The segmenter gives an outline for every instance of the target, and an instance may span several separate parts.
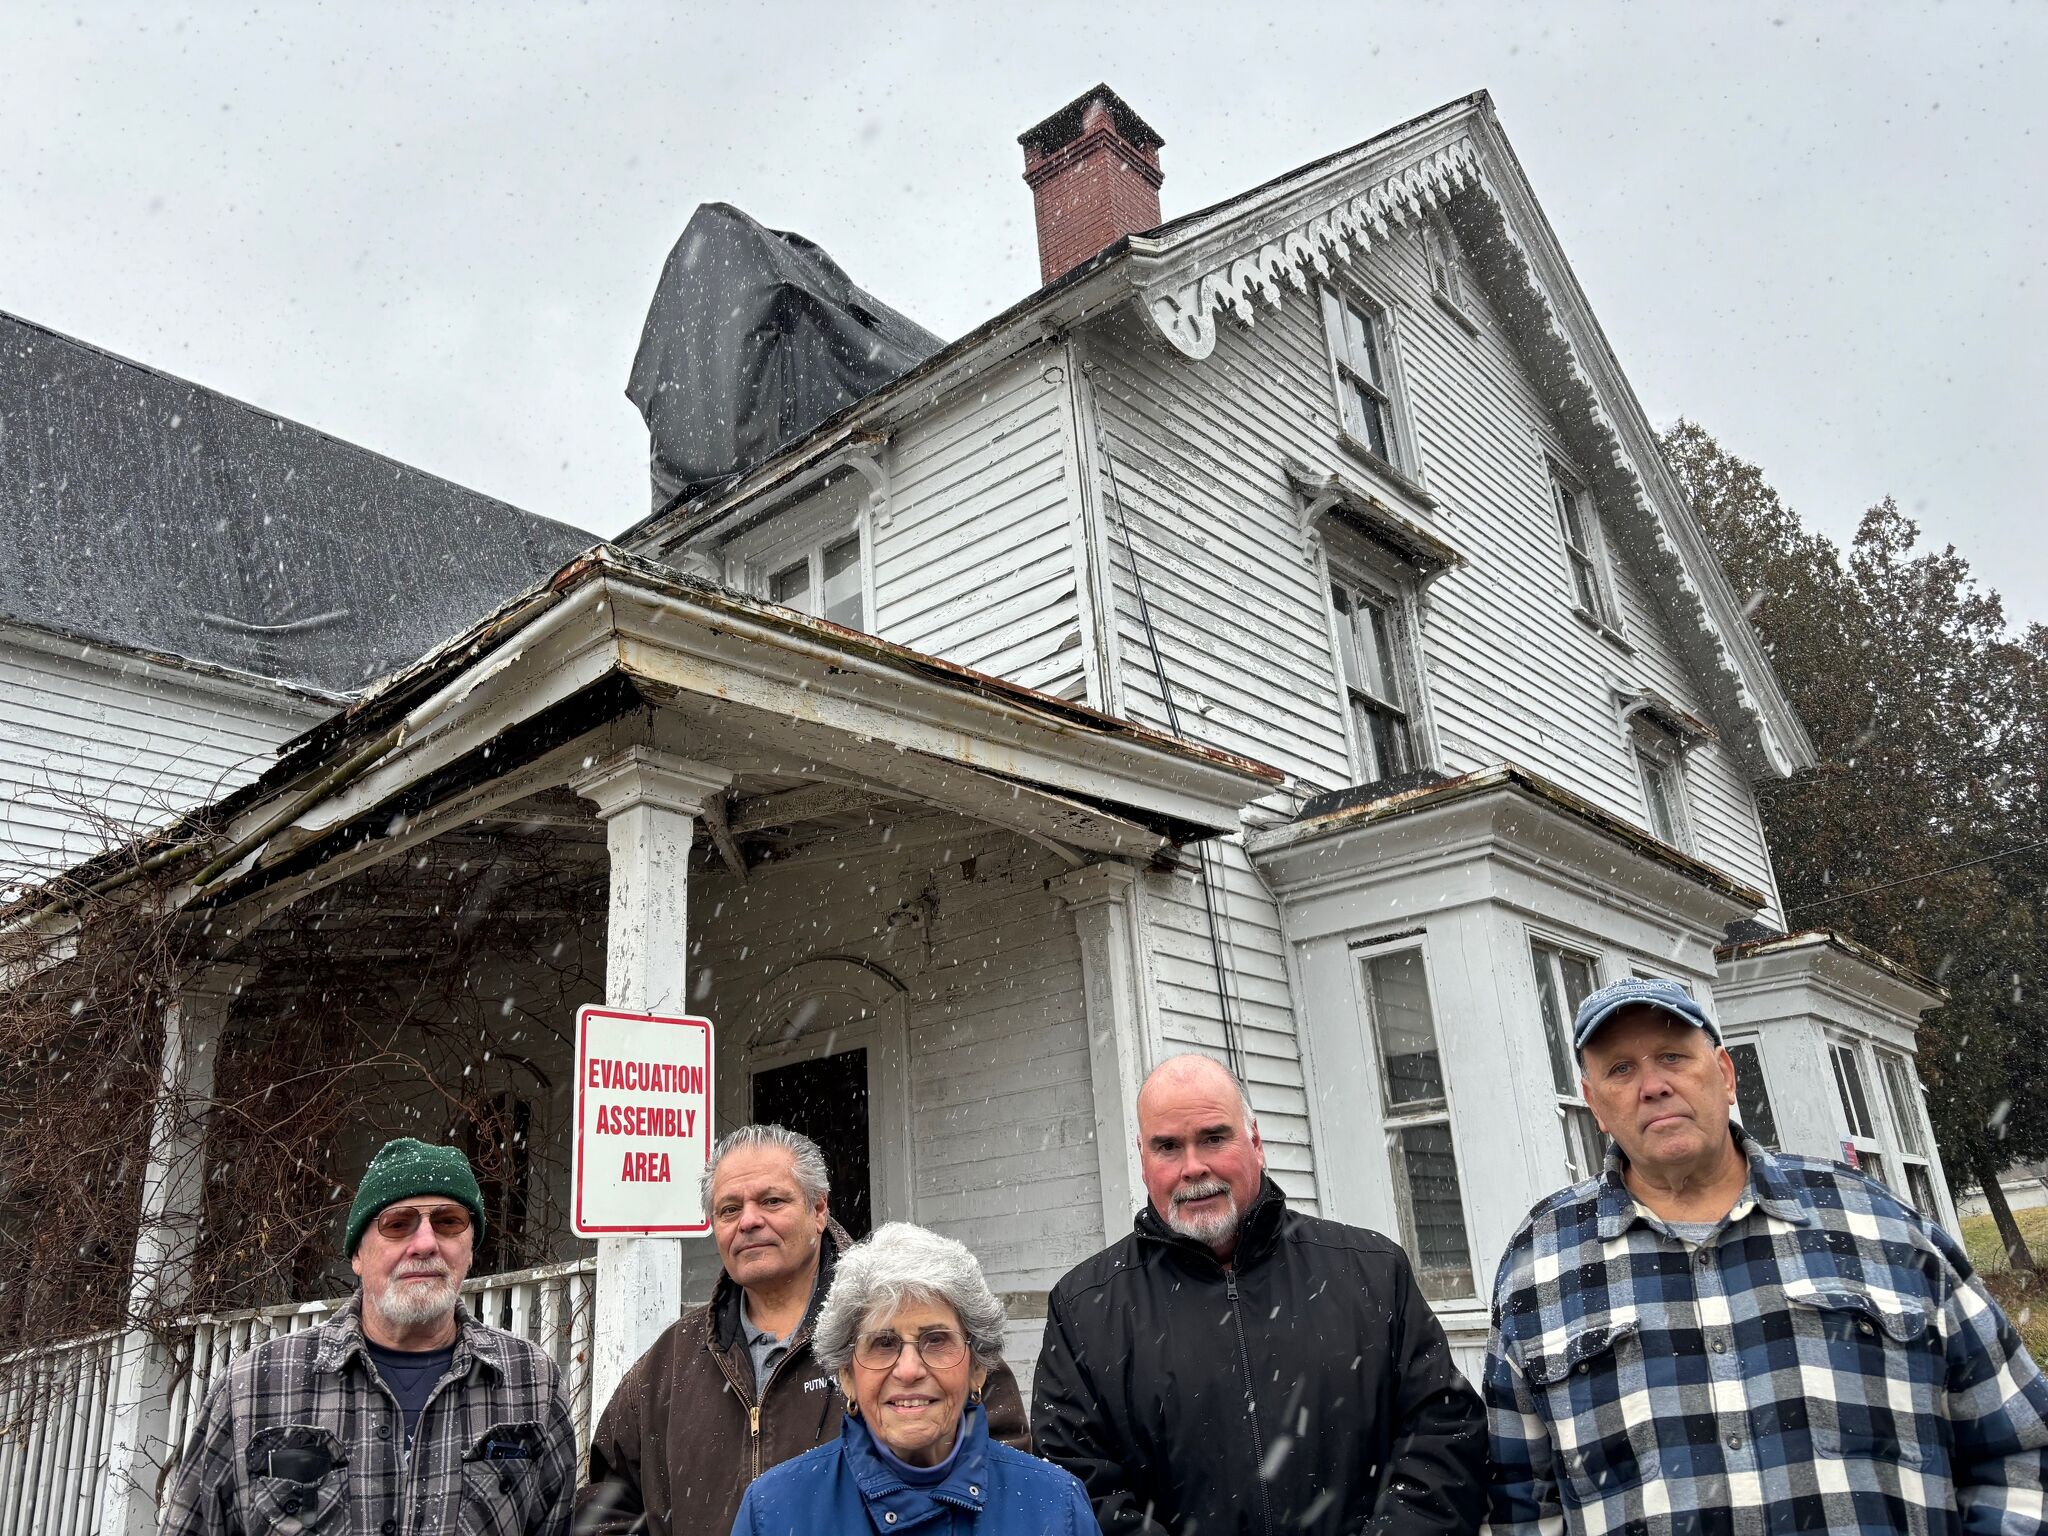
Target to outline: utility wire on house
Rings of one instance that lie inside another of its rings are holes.
[[[2039,840],[1969,860],[1851,891],[1786,907],[1786,913],[1809,910],[1916,883],[2048,846],[2048,838]]]
[[[1151,616],[1142,569],[1136,553],[1111,454],[1102,431],[1098,395],[1092,411],[1096,451],[1105,469],[1113,525],[1124,550],[1141,624],[1171,735],[1186,742],[1193,740],[1183,728]],[[1217,909],[1214,875],[1206,841],[1196,843],[1199,879],[1226,1053],[1239,1082],[1248,1081],[1242,1023],[1235,1016],[1233,993],[1227,982]],[[1084,365],[1081,371],[1094,396],[1092,369]],[[1114,585],[1112,581],[1111,600],[1114,605]]]

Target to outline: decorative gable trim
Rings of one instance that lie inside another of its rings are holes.
[[[1348,263],[1362,257],[1373,242],[1446,203],[1454,193],[1478,180],[1478,151],[1470,139],[1460,137],[1240,256],[1183,280],[1144,290],[1143,305],[1162,334],[1190,359],[1205,359],[1215,346],[1217,311],[1226,308],[1245,325],[1254,324],[1254,296],[1277,309],[1284,299],[1284,284],[1306,293],[1311,270],[1322,278],[1332,275],[1331,257]]]
[[[1541,381],[1596,497],[1614,541],[1649,580],[1735,750],[1754,777],[1785,777],[1814,762],[1813,749],[1670,475],[1638,404],[1607,346],[1483,97],[1300,172],[1297,176],[1132,242],[1140,302],[1159,333],[1189,359],[1205,359],[1215,348],[1217,315],[1223,311],[1250,327],[1260,298],[1277,310],[1288,294],[1332,273],[1332,259],[1356,263],[1373,245],[1440,207],[1450,219],[1518,349]]]

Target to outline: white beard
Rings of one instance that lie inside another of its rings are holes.
[[[1236,1200],[1225,1183],[1213,1180],[1176,1190],[1165,1214],[1166,1224],[1176,1233],[1210,1246],[1233,1235],[1238,1227],[1241,1215]],[[1181,1198],[1187,1196],[1199,1198],[1220,1193],[1226,1195],[1226,1205],[1214,1214],[1190,1215],[1183,1212]]]
[[[403,1327],[413,1327],[436,1321],[452,1312],[459,1298],[459,1287],[452,1277],[444,1271],[436,1282],[431,1284],[395,1275],[387,1283],[377,1301],[378,1312],[389,1323]]]

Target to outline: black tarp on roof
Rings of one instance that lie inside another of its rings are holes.
[[[415,659],[598,541],[586,534],[17,318],[0,314],[0,617],[332,691],[348,691]]]
[[[654,507],[661,509],[764,459],[835,413],[912,369],[944,346],[941,340],[860,289],[820,247],[800,236],[767,229],[730,204],[699,205],[664,265],[626,390],[650,429]]]

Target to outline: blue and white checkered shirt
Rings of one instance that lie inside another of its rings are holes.
[[[1869,1178],[1834,1163],[1765,1152],[1735,1129],[1751,1181],[1719,1229],[1698,1248],[1682,1242],[1627,1191],[1616,1150],[1600,1176],[1542,1201],[1512,1239],[1496,1281],[1484,1389],[1491,1439],[1493,1532],[1769,1533],[1811,1531],[1877,1536],[1898,1532],[2037,1533],[2048,1527],[2048,1384],[1953,1238]]]

